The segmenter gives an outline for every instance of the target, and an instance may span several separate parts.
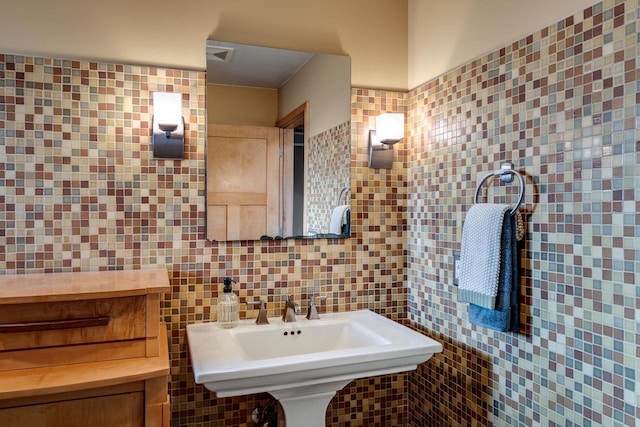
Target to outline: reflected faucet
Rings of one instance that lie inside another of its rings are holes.
[[[290,295],[286,294],[285,297],[285,305],[282,312],[282,318],[283,322],[287,323],[292,322],[296,322],[296,314],[300,314],[300,306],[291,299]]]

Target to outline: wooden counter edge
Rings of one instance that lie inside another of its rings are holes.
[[[46,273],[0,275],[0,305],[44,302],[71,301],[132,296],[140,295],[165,293],[171,290],[168,271],[163,268],[105,271]]]

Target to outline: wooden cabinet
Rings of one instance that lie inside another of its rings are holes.
[[[82,427],[100,425],[100,426],[139,427],[144,426],[144,392],[135,392],[80,399],[69,400],[57,402],[34,404],[0,410],[0,423],[4,426],[51,426]]]
[[[17,426],[71,427],[78,426],[104,427],[121,426],[169,427],[169,400],[167,391],[169,368],[166,328],[159,320],[160,294],[170,290],[166,269],[84,273],[66,273],[0,276],[0,426]]]

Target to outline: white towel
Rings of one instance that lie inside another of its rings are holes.
[[[332,234],[338,234],[336,235],[342,234],[342,225],[345,223],[347,214],[350,210],[350,205],[339,205],[333,209],[330,224],[329,233]]]
[[[461,302],[469,302],[490,309],[494,309],[498,290],[500,267],[502,226],[505,214],[511,208],[507,204],[476,204],[471,207],[467,213],[464,224],[462,234],[459,277],[459,298]]]

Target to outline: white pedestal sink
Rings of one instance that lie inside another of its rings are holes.
[[[251,320],[242,320],[237,328],[223,330],[215,323],[192,324],[187,326],[188,341],[196,383],[201,384],[221,397],[267,392],[280,402],[284,410],[287,427],[324,427],[326,410],[335,393],[354,379],[412,370],[443,348],[441,344],[402,325],[368,310],[323,314],[319,320],[308,320],[300,315],[295,323],[285,323],[279,318],[269,318],[270,325],[257,325]]]

